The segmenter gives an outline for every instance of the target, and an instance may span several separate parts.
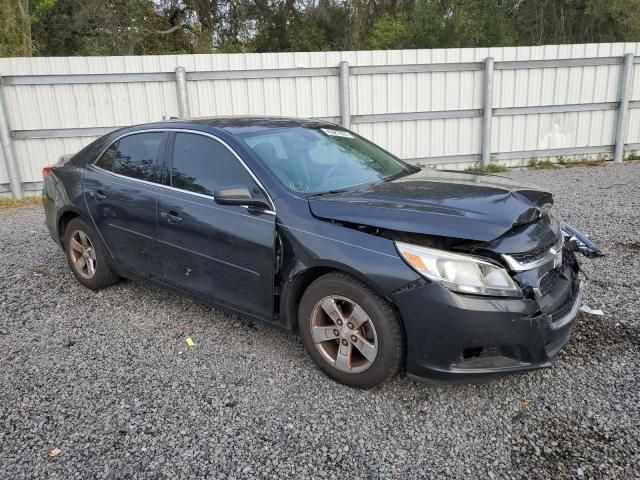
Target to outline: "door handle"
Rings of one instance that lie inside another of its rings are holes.
[[[183,218],[178,216],[177,212],[171,211],[162,211],[161,213],[161,217],[166,218],[168,223],[173,224],[177,224],[181,222],[182,222]]]
[[[89,192],[88,195],[93,198],[99,201],[102,200],[106,199],[106,195],[101,191],[100,190],[93,192]]]

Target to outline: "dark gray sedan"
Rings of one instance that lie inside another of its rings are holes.
[[[591,256],[601,253],[584,235],[557,220],[551,193],[501,177],[425,170],[405,163],[356,134],[335,125],[317,121],[275,118],[223,118],[192,121],[170,121],[120,129],[95,141],[74,156],[44,169],[44,206],[50,235],[64,250],[75,277],[89,289],[104,288],[124,277],[150,282],[236,314],[298,332],[310,356],[327,375],[344,384],[364,388],[379,385],[402,370],[415,377],[439,381],[466,381],[485,376],[549,366],[568,339],[582,298],[575,251]]]

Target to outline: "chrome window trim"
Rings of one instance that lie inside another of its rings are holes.
[[[96,165],[95,164],[110,147],[123,138],[136,134],[149,133],[166,133],[171,132],[195,134],[211,138],[226,147],[240,163],[262,191],[268,200],[271,207],[271,210],[263,210],[263,212],[275,215],[275,205],[267,190],[260,181],[234,149],[223,140],[216,136],[207,132],[189,129],[171,128],[153,128],[124,133],[111,142],[103,149],[89,165],[104,172],[126,179],[144,183],[150,185],[157,186],[184,193],[210,199],[215,200],[214,196],[199,193],[171,186],[130,177],[106,170]]]
[[[562,251],[564,243],[564,236],[560,234],[560,238],[556,243],[556,244],[549,248],[546,254],[535,260],[529,262],[521,263],[512,256],[507,254],[503,254],[501,255],[511,270],[518,272],[525,271],[537,268],[555,260]]]
[[[94,164],[89,164],[88,166],[103,173],[125,180],[132,181],[155,187],[161,188],[193,196],[204,198],[215,202],[215,198],[212,196],[189,191],[170,186],[131,177],[130,177],[106,170]],[[262,213],[273,215],[277,213],[273,210],[266,209],[264,210],[258,210]],[[249,209],[248,205],[241,208]]]

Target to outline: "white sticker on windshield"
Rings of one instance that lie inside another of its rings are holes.
[[[354,138],[354,136],[350,133],[346,131],[336,130],[335,129],[321,128],[322,131],[329,136],[347,138]]]

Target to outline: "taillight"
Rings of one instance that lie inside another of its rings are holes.
[[[52,167],[53,166],[47,166],[43,168],[42,171],[43,180],[46,180],[47,177],[51,171]]]

